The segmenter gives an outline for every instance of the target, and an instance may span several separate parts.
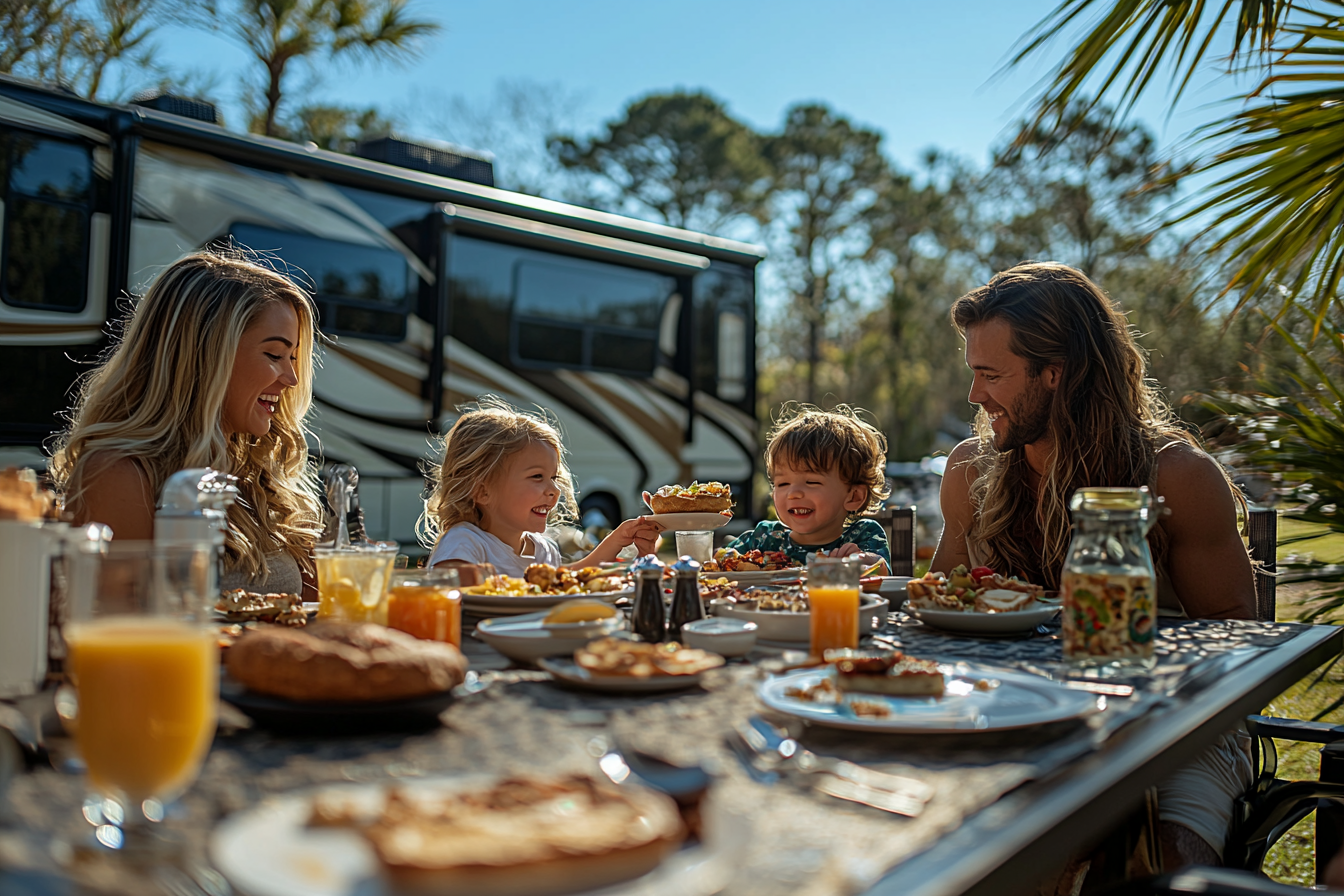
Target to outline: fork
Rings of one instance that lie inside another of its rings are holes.
[[[918,815],[934,794],[934,788],[916,779],[878,771],[848,761],[819,756],[806,749],[759,716],[753,716],[745,723],[734,726],[739,739],[755,754],[760,764],[770,769],[793,770],[809,777],[814,788],[830,795],[863,803],[897,813],[912,816]]]

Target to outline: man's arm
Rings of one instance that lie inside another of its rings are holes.
[[[959,564],[970,565],[966,536],[975,518],[970,496],[971,486],[977,475],[971,461],[978,447],[977,440],[969,439],[959,444],[949,456],[940,487],[940,505],[944,520],[944,528],[935,554],[930,566],[931,571],[947,573]]]
[[[1164,497],[1168,513],[1159,523],[1167,535],[1168,545],[1166,563],[1167,572],[1186,614],[1192,618],[1255,618],[1254,576],[1248,553],[1236,526],[1236,505],[1221,471],[1214,460],[1192,446],[1174,445],[1158,454],[1157,492]]]

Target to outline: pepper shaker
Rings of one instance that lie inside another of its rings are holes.
[[[671,567],[674,577],[674,588],[668,628],[668,637],[673,640],[680,641],[682,636],[682,628],[686,623],[706,617],[697,579],[702,565],[688,555],[684,555]]]
[[[635,634],[647,643],[661,643],[666,638],[666,617],[664,605],[662,580],[665,566],[654,554],[642,556],[631,568],[636,582],[636,593],[632,616],[632,629]]]

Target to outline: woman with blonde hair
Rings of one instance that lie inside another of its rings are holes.
[[[98,522],[110,525],[117,539],[152,539],[156,503],[165,480],[179,469],[210,466],[238,477],[239,496],[228,516],[223,586],[257,591],[296,593],[313,588],[311,550],[320,532],[321,514],[314,468],[309,461],[302,422],[311,404],[316,317],[311,298],[294,283],[239,250],[205,251],[190,254],[166,268],[137,303],[107,359],[83,380],[69,426],[58,438],[49,470],[77,524]]]

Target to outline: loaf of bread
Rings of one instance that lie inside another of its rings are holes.
[[[460,651],[448,643],[423,640],[379,625],[321,621],[302,629],[272,627],[246,632],[226,654],[227,673],[250,691],[297,701],[312,702],[362,702],[413,698],[445,691],[464,681],[468,663]]]
[[[661,487],[656,493],[646,495],[646,500],[654,514],[705,512],[720,512],[729,511],[732,506],[731,491],[728,485],[717,482],[702,483],[694,482],[690,486],[670,485]]]

